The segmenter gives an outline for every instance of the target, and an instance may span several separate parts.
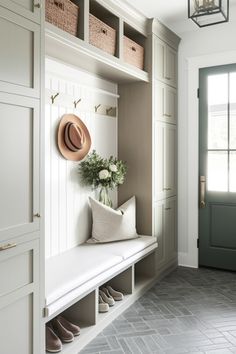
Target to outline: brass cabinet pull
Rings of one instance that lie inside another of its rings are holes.
[[[166,211],[171,210],[171,209],[172,208],[169,207],[165,208]]]
[[[204,176],[200,176],[200,208],[205,208],[206,205],[205,200],[205,191],[206,177]]]
[[[171,78],[167,76],[165,76],[166,81],[167,80],[171,80]]]
[[[18,246],[14,243],[10,243],[0,246],[0,251],[4,251],[15,247]]]
[[[40,218],[42,216],[38,213],[34,214],[34,217]]]
[[[40,3],[36,3],[35,5],[34,3],[34,7],[40,9],[41,8],[41,4]]]
[[[172,189],[170,188],[163,188],[163,191],[170,191]]]
[[[171,117],[173,116],[169,114],[165,114],[163,116],[167,117]]]

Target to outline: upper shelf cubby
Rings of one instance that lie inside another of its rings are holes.
[[[95,1],[94,0],[90,0],[89,19],[89,43],[101,49],[107,53],[112,55],[118,57],[120,56],[119,49],[119,33],[120,23],[119,18]]]
[[[46,38],[45,43],[46,55],[73,65],[102,77],[118,83],[133,81],[140,81],[149,82],[149,77],[147,67],[143,61],[147,40],[144,34],[139,32],[124,19],[122,9],[118,13],[117,6],[113,14],[111,3],[106,8],[106,2],[99,0],[73,0],[72,4],[73,12],[73,21],[77,15],[77,26],[73,33],[67,30],[63,30],[61,26],[56,22],[46,20],[45,32]],[[68,14],[65,10],[66,3],[68,7],[69,0],[46,0],[46,11],[48,1],[54,6],[54,11],[58,11],[61,18],[63,10],[68,19]],[[73,5],[78,5],[78,12],[75,11]],[[57,10],[58,3],[60,5]]]

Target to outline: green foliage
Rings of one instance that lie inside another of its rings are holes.
[[[127,169],[126,163],[112,156],[111,155],[109,159],[105,159],[98,155],[94,149],[79,165],[79,171],[82,181],[84,185],[91,186],[95,189],[101,187],[106,187],[112,189],[124,183],[126,173]]]

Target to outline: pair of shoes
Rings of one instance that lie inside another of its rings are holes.
[[[60,352],[62,349],[62,342],[64,343],[68,343],[73,341],[74,340],[74,336],[78,336],[80,333],[80,327],[70,322],[63,317],[62,316],[58,316],[50,322],[49,323],[46,327],[46,349],[48,352],[55,353]]]
[[[111,286],[108,285],[99,290],[99,312],[102,313],[107,312],[109,311],[109,307],[114,306],[116,300],[117,301],[123,300],[124,297],[122,293],[113,289]]]
[[[124,295],[120,292],[116,290],[114,290],[111,286],[107,285],[106,288],[111,296],[112,296],[115,301],[120,301],[124,299]]]
[[[105,313],[109,311],[109,307],[108,303],[106,303],[103,299],[101,295],[100,295],[99,296],[99,313]],[[99,295],[100,293],[100,291],[99,289]]]
[[[57,353],[61,351],[62,349],[62,345],[61,341],[50,326],[48,325],[46,325],[46,351],[52,353]]]

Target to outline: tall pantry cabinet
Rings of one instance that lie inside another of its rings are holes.
[[[30,0],[0,0],[0,128],[0,234],[0,353],[9,354],[17,353],[32,354],[40,354],[40,294],[39,290],[40,276],[40,251],[41,243],[40,236],[41,224],[40,213],[42,201],[40,197],[40,151],[41,73],[41,5]]]
[[[154,50],[153,55],[153,159],[153,184],[154,188],[153,207],[153,234],[157,237],[159,245],[157,256],[157,268],[158,270],[167,268],[173,264],[177,263],[177,183],[177,78],[177,54],[179,38],[168,29],[164,27],[157,21],[153,21],[152,25],[153,39],[153,46]]]
[[[173,266],[177,266],[177,227],[176,223],[177,215],[177,98],[177,54],[180,38],[157,20],[149,20],[148,42],[145,60],[151,74],[150,83],[119,84],[119,119],[118,123],[119,131],[118,135],[119,157],[127,161],[129,167],[126,182],[119,190],[119,202],[121,203],[133,194],[137,196],[137,229],[139,234],[152,234],[157,237],[158,245],[156,257],[156,271],[160,273]]]

